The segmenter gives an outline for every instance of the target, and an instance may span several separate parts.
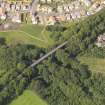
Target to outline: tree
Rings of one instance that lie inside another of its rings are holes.
[[[5,44],[5,39],[1,37],[0,40],[0,44],[3,45]]]

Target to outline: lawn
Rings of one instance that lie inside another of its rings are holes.
[[[47,47],[53,45],[53,41],[52,40],[49,36],[49,32],[48,32],[44,30],[43,32],[44,27],[43,26],[33,25],[21,25],[18,30],[14,30],[6,32],[0,32],[0,37],[4,37],[6,39],[6,43],[10,45],[14,45],[19,43],[28,44],[32,44],[36,45],[40,47]]]
[[[83,57],[79,57],[78,59],[82,62],[81,63],[88,65],[90,70],[94,71],[95,72],[105,73],[105,59],[99,58]]]
[[[29,34],[37,37],[43,39],[40,34],[43,29],[43,26],[35,25],[30,25],[32,24],[26,25],[22,24],[20,27],[20,30],[28,33]],[[35,32],[35,30],[36,30],[36,31]]]
[[[45,28],[46,26],[33,25],[29,24],[31,25],[21,25],[21,26],[20,30],[25,32],[31,35],[39,38],[45,41],[46,42],[51,43],[49,44],[53,43],[52,39],[49,37],[50,35],[49,36],[50,32],[46,31]],[[36,30],[36,31],[35,32],[35,30]]]
[[[23,93],[24,94],[20,96],[11,103],[10,105],[47,105],[47,103],[39,97],[36,93],[29,90],[27,90]]]

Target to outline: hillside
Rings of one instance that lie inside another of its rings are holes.
[[[35,39],[38,38],[41,40],[47,41],[47,44],[41,43],[34,44],[24,43],[14,45],[12,42],[12,46],[9,46],[6,39],[1,38],[0,45],[0,105],[6,105],[10,104],[15,105],[21,104],[20,101],[24,103],[22,105],[32,103],[32,105],[37,104],[58,105],[105,105],[105,75],[102,73],[96,72],[98,73],[92,73],[92,70],[97,69],[98,72],[98,64],[104,66],[103,62],[105,57],[105,48],[98,48],[95,44],[97,37],[105,32],[105,8],[99,12],[85,19],[67,26],[64,24],[57,23],[57,24],[44,27],[44,31],[42,31],[43,27],[37,27],[29,26],[31,27],[25,26],[21,26],[20,31],[24,32],[25,35]],[[65,42],[67,40],[67,44],[60,49],[59,49],[50,56],[42,61],[32,68],[29,66],[34,62],[41,58],[55,48]],[[97,58],[98,62],[96,65],[97,67],[95,68],[93,61],[96,61],[96,59],[88,59],[92,56],[93,58]],[[48,44],[48,47],[39,47],[40,45],[44,46]],[[83,55],[87,55],[87,58],[83,59]],[[46,33],[48,34],[41,34],[41,32]],[[99,57],[103,61],[99,61]],[[28,88],[30,91],[26,92]],[[23,99],[28,100],[24,102]],[[48,37],[41,36],[45,35]],[[80,60],[77,58],[80,57]],[[47,38],[48,40],[44,39]],[[96,52],[98,53],[93,53]]]

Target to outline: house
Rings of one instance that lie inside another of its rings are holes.
[[[55,2],[62,2],[63,4],[64,0],[52,0]]]
[[[0,18],[1,20],[5,20],[6,18],[6,14],[4,12],[2,7],[0,7]]]
[[[0,8],[0,16],[4,15],[3,14],[3,10],[1,6]]]
[[[87,13],[86,11],[88,17],[89,15],[90,17],[91,13],[87,11]]]
[[[9,11],[11,10],[10,6],[11,5],[7,3],[5,7],[6,11],[10,12]]]
[[[51,0],[47,0],[47,3],[51,3],[53,1]]]
[[[40,4],[39,11],[42,12],[47,12],[47,6],[43,5],[41,6]]]
[[[90,0],[79,0],[82,2],[87,6],[91,6],[92,5],[92,1]]]
[[[58,6],[57,9],[58,12],[61,13],[63,12],[63,6]]]
[[[21,23],[21,18],[19,13],[17,11],[12,18],[12,22]]]
[[[5,8],[5,3],[3,2],[0,4],[2,8]]]
[[[65,4],[64,6],[63,4],[64,11],[68,13],[69,11],[70,13],[69,5]]]
[[[83,9],[80,9],[80,15],[83,16],[87,16],[87,11]]]
[[[38,24],[38,22],[34,15],[32,15],[32,24]]]
[[[40,2],[45,3],[46,3],[46,0],[40,0]]]
[[[11,7],[11,11],[14,12],[15,10],[15,4],[11,4],[10,7]]]
[[[65,14],[65,17],[67,21],[71,20],[72,18],[70,14]]]
[[[76,15],[72,10],[71,15],[72,19],[76,19]]]
[[[98,47],[105,47],[105,34],[98,36],[96,44]]]
[[[65,15],[61,14],[54,16],[55,20],[58,21],[65,21],[66,19]]]
[[[20,3],[18,2],[23,3],[21,2],[26,3],[31,3],[31,0],[15,0],[17,1],[13,0],[3,0],[6,2],[10,3],[15,2],[13,3],[17,2]]]
[[[51,13],[52,11],[52,7],[51,7],[47,5],[43,5],[39,7],[39,11],[42,12]]]
[[[53,9],[51,8],[53,7],[48,6],[47,9],[47,13],[51,13]]]
[[[37,4],[36,7],[36,11],[40,11],[40,9],[41,5],[39,4]]]
[[[105,6],[105,0],[101,0],[101,4],[104,4]]]
[[[30,13],[30,16],[32,24],[38,24],[37,17],[34,15],[36,14]]]
[[[63,15],[60,15],[60,20],[62,21],[66,21],[66,19],[65,14],[61,14]]]
[[[3,13],[0,17],[1,20],[5,20],[6,19],[6,15],[4,14]]]
[[[49,16],[45,15],[39,15],[38,17],[39,19],[37,24],[46,25],[54,25],[56,21],[55,17],[53,16],[47,15]]]
[[[20,4],[16,4],[16,11],[19,11],[21,8]]]
[[[54,25],[55,23],[56,22],[54,17],[53,16],[49,16],[47,19],[47,25]]]
[[[28,11],[29,10],[29,6],[27,5],[22,5],[22,10],[24,11]]]
[[[80,11],[78,10],[76,10],[75,13],[76,17],[79,18],[81,17]]]
[[[96,8],[100,7],[100,3],[97,2],[93,4],[91,8],[94,9],[98,9]]]
[[[83,7],[79,1],[73,1],[75,2],[71,5],[72,9],[74,9],[72,8],[78,9],[82,7]]]
[[[69,10],[72,11],[73,9],[75,9],[75,6],[72,4],[67,5],[69,6]],[[77,8],[77,7],[76,7]]]

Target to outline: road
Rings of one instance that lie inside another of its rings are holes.
[[[35,66],[41,62],[48,57],[59,49],[66,45],[68,42],[67,41],[61,44],[57,47],[53,49],[53,50],[46,54],[42,57],[40,58],[32,64],[31,63],[30,67],[34,67]]]

